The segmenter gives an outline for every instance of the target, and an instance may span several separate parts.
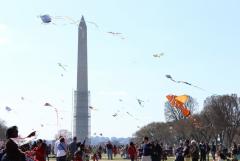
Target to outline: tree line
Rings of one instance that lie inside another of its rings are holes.
[[[178,144],[180,140],[191,139],[198,141],[204,141],[211,142],[220,143],[228,147],[230,147],[233,142],[240,142],[240,98],[235,93],[230,95],[213,95],[206,98],[203,104],[203,109],[199,112],[197,112],[198,102],[193,98],[191,96],[186,106],[190,109],[192,115],[187,118],[183,117],[180,110],[176,108],[170,106],[168,102],[165,103],[165,107],[164,109],[166,122],[154,122],[147,125],[143,127],[136,132],[133,137],[134,141],[140,143],[143,137],[147,136],[153,140],[158,140],[164,143],[169,145]]]

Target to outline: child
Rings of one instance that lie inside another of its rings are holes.
[[[82,158],[82,151],[79,150],[75,152],[74,155],[74,161],[83,161]]]

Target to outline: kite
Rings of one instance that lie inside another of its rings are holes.
[[[133,117],[133,115],[128,112],[126,112],[129,116]]]
[[[65,71],[66,71],[66,67],[68,66],[61,63],[58,63],[59,68],[60,67]]]
[[[78,26],[81,21],[84,21],[84,18],[82,16],[81,20],[77,20],[77,21],[70,17],[66,16],[52,16],[48,14],[44,14],[39,16],[38,16],[41,20],[43,24],[52,24],[56,25],[56,23],[54,22],[58,21],[69,22],[71,24]],[[107,31],[102,31],[105,33],[110,34],[114,36],[118,36],[118,37],[123,40],[126,38],[122,36],[122,33],[118,32],[114,32],[110,31],[106,32]],[[99,29],[99,28],[98,24],[92,21],[85,21],[87,23],[93,25],[98,29]],[[61,25],[67,25],[65,24],[67,23],[63,24]]]
[[[186,103],[189,99],[189,96],[187,95],[183,95],[175,97],[176,100],[182,102],[182,103]]]
[[[125,37],[121,36],[122,34],[123,33],[117,32],[105,32],[114,36],[120,36],[121,39],[124,40],[125,40]]]
[[[31,132],[28,136],[25,137],[21,137],[11,138],[14,142],[20,146],[22,146],[26,144],[31,142],[32,140],[36,138],[36,131]]]
[[[52,17],[51,19],[50,15],[46,14],[44,15],[40,15],[40,17],[43,23],[47,24],[52,22]]]
[[[186,117],[190,116],[191,112],[190,111],[186,106],[185,103],[188,101],[189,97],[190,96],[185,95],[179,96],[171,95],[167,95],[166,98],[167,98],[169,103],[170,103],[171,107],[175,107],[180,110],[184,117]]]
[[[42,21],[42,23],[46,24],[50,24],[50,23],[54,24],[53,21],[54,20],[66,20],[71,22],[71,24],[77,24],[77,21],[75,21],[71,18],[67,16],[54,16],[56,17],[51,16],[48,14],[43,14],[45,15],[41,15],[39,16]]]
[[[111,116],[115,117],[119,115],[118,114],[116,113]]]
[[[85,21],[88,23],[93,25],[97,28],[99,28],[99,27],[95,22],[89,21]]]
[[[30,133],[26,138],[30,138],[31,137],[36,136],[36,131],[34,131]]]
[[[52,106],[50,103],[45,103],[44,106],[53,107],[56,114],[57,123],[57,127],[59,127],[59,114],[57,108]]]
[[[138,121],[139,121],[139,119],[135,117],[133,116],[135,115],[130,114],[132,113],[126,112],[129,116]]]
[[[78,19],[77,21],[70,17],[66,16],[51,16],[48,14],[43,14],[45,15],[41,15],[39,16],[42,22],[42,23],[47,24],[51,24],[49,23],[56,24],[52,22],[54,21],[55,22],[57,20],[62,20],[70,22],[70,24],[78,25],[80,22]],[[91,21],[87,21],[85,22],[93,25],[97,28],[99,28],[99,27],[95,22]],[[64,23],[63,25],[65,25]]]
[[[89,106],[89,109],[93,110],[97,110],[97,109],[91,106]]]
[[[106,32],[113,35],[121,35],[123,33],[115,32]]]
[[[49,103],[45,103],[44,106],[49,106],[54,107]]]
[[[13,110],[9,107],[7,106],[6,105],[5,110],[9,112]]]
[[[142,107],[144,107],[143,102],[144,104],[144,101],[140,99],[137,99],[138,104]]]
[[[24,100],[24,97],[21,97],[21,100]]]
[[[173,76],[166,74],[168,75],[165,75],[167,78],[176,83],[181,83],[194,87],[204,91],[206,91],[206,90],[202,88],[197,86],[185,81],[176,81],[176,80],[171,77]]]
[[[158,54],[153,54],[153,57],[158,58],[159,58],[164,55],[164,53],[160,53]]]
[[[124,100],[120,99],[119,98],[119,102],[122,102]]]

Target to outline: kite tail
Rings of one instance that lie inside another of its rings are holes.
[[[56,113],[56,118],[57,120],[56,119],[57,123],[57,130],[59,130],[59,116],[57,108],[54,107],[54,109]]]
[[[88,23],[94,25],[98,30],[99,28],[99,27],[95,22],[89,21],[85,21]]]
[[[216,94],[205,89],[194,85],[191,85],[194,87],[199,89],[208,93],[211,93],[212,95],[216,95]]]
[[[71,22],[71,24],[78,25],[79,21],[75,21],[75,20],[67,16],[56,16],[52,18],[57,19],[59,19],[66,20]],[[66,25],[66,24],[65,23],[65,25]]]

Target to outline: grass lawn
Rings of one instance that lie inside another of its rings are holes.
[[[117,155],[115,158],[114,157],[112,161],[130,161],[130,159],[124,159],[119,156],[121,155]],[[103,158],[100,160],[98,161],[110,161],[112,160],[108,160],[106,155],[103,155]],[[175,159],[175,157],[168,157],[167,161],[174,161]],[[52,158],[48,161],[56,161],[56,158]],[[213,161],[211,156],[209,159],[209,161]],[[92,159],[89,161],[94,161]]]
[[[117,155],[115,158],[114,157],[112,161],[130,161],[130,159],[124,159],[119,156],[121,155]],[[112,160],[108,160],[107,157],[108,156],[103,155],[103,158],[100,160],[98,161],[110,161]],[[175,157],[168,157],[168,160],[166,161],[174,161],[175,159]],[[48,161],[56,161],[56,158],[50,158],[50,160]],[[89,161],[94,161],[92,159]]]

